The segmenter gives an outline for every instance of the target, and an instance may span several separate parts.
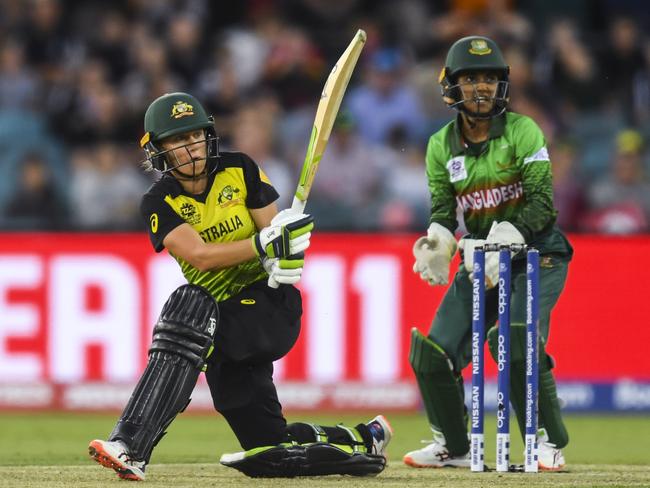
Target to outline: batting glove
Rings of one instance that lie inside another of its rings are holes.
[[[290,256],[289,258],[276,260],[273,264],[272,271],[270,276],[276,283],[283,284],[296,284],[301,278],[303,272],[304,262],[304,253]]]
[[[293,254],[297,254],[303,251],[309,247],[310,241],[311,231],[313,227],[313,217],[306,214],[298,214],[294,220],[284,224],[272,224],[264,228],[258,233],[251,238],[255,252],[261,258],[267,257],[274,258],[285,258]]]
[[[297,254],[307,249],[310,244],[311,231],[313,228],[313,218],[311,215],[302,213],[291,208],[280,211],[271,221],[271,225],[292,225],[301,222],[305,219],[310,219],[311,225],[308,232],[304,234],[300,234],[292,238],[291,247],[292,245],[292,254]]]

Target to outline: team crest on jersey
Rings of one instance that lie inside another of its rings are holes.
[[[218,204],[223,208],[234,205],[240,202],[241,198],[236,198],[240,192],[239,188],[235,188],[230,185],[226,185],[220,192],[218,198]]]
[[[171,118],[178,119],[188,116],[194,115],[194,110],[192,105],[182,101],[177,101],[172,108],[171,114]]]
[[[193,225],[201,223],[201,217],[197,210],[195,206],[190,203],[184,203],[180,208],[181,216],[188,224]]]
[[[450,182],[455,182],[463,180],[467,178],[467,173],[464,162],[465,158],[464,156],[458,156],[448,161],[446,166],[450,176]]]

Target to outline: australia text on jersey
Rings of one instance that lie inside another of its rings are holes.
[[[245,226],[239,216],[236,215],[226,220],[219,222],[219,223],[201,231],[199,233],[204,242],[211,242],[229,233],[233,232],[237,229]]]

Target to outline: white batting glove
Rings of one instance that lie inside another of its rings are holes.
[[[304,262],[304,252],[299,255],[290,257],[290,258],[277,260],[273,265],[272,272],[270,276],[276,282],[280,284],[296,284],[301,278],[303,272]]]
[[[267,285],[272,288],[278,288],[279,282],[274,279],[273,275],[273,271],[275,263],[280,259],[276,258],[270,258],[266,257],[261,260],[263,268],[269,276],[267,281]]]
[[[268,282],[269,287],[276,288],[281,284],[296,284],[301,278],[304,265],[304,253],[284,259],[274,258],[263,258],[262,263],[265,270],[269,275]]]
[[[280,224],[274,224],[273,222],[268,226],[262,229],[251,238],[253,247],[258,257],[282,258],[302,252],[309,247],[310,243],[311,230],[313,229],[313,218],[310,214],[296,214],[295,217]]]
[[[262,265],[267,274],[271,275],[271,274],[273,270],[273,266],[278,260],[278,258],[273,258],[265,257],[261,259],[261,261]]]
[[[271,221],[271,225],[286,226],[293,228],[302,221],[307,221],[311,222],[310,231],[291,238],[290,243],[291,255],[298,254],[305,251],[310,246],[311,229],[313,229],[313,216],[289,208],[279,212]]]
[[[271,225],[285,225],[296,220],[298,220],[304,216],[303,212],[296,211],[291,208],[289,208],[281,211],[274,216],[271,222]]]
[[[485,241],[486,244],[504,244],[508,245],[513,244],[525,245],[525,240],[523,236],[510,222],[504,221],[498,223],[494,221]],[[499,272],[499,252],[487,252],[485,258],[485,267],[486,289],[490,289],[497,285]],[[515,252],[511,252],[511,255],[514,256]]]
[[[265,265],[265,269],[269,275],[268,282],[269,287],[276,288],[281,284],[295,284],[301,279],[304,263],[304,251],[309,247],[310,243],[311,232],[308,232],[292,239],[291,244],[292,255],[283,259],[277,259],[270,263],[268,269]],[[308,215],[290,208],[288,208],[275,215],[270,224],[282,226],[289,225],[308,216]]]
[[[448,229],[437,223],[432,223],[427,230],[427,235],[416,240],[413,247],[413,253],[415,260],[413,271],[419,274],[422,279],[431,285],[443,285],[448,283],[449,269],[451,260],[457,248],[457,244],[453,235]]]

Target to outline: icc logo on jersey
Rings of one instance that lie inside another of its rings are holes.
[[[455,182],[463,180],[467,178],[467,173],[464,162],[465,158],[464,156],[460,156],[452,159],[447,162],[447,167],[450,177],[450,182]]]
[[[192,225],[197,224],[201,222],[201,215],[197,211],[196,207],[190,203],[184,203],[180,208],[181,216],[188,224]]]

